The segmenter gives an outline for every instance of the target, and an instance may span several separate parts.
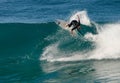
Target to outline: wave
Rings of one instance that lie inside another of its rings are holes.
[[[120,24],[118,23],[112,23],[98,24],[90,20],[90,19],[87,15],[87,13],[81,13],[86,15],[83,16],[87,17],[84,19],[83,17],[84,22],[86,20],[88,20],[88,22],[93,24],[97,31],[97,34],[93,34],[88,32],[88,33],[85,34],[83,38],[76,36],[78,37],[73,37],[69,35],[66,31],[60,30],[57,31],[55,35],[50,36],[46,38],[49,41],[56,41],[52,43],[44,48],[43,52],[40,58],[40,60],[55,61],[74,61],[87,60],[96,59],[94,60],[109,59],[116,59],[120,58],[119,54],[120,52],[120,42],[119,44],[120,38],[119,39],[120,31]],[[80,14],[81,12],[82,11],[78,12],[75,14]],[[74,17],[75,13],[73,16],[70,17]],[[87,18],[89,19],[86,19]]]
[[[12,51],[13,54],[18,52],[19,55],[19,51],[22,51],[18,49],[23,49],[21,50],[28,48],[28,50],[33,49],[32,48],[33,46],[37,46],[38,44],[38,47],[41,46],[40,48],[42,48],[39,50],[41,53],[41,49],[44,48],[44,46],[46,43],[45,44],[41,42],[45,42],[44,39],[46,37],[49,35],[54,34],[52,33],[56,32],[56,28],[57,30],[55,23],[51,22],[52,23],[39,23],[41,24],[35,23],[0,23],[0,46],[1,52],[0,50],[1,55],[4,54],[2,55],[7,55],[11,54]],[[27,51],[27,50],[23,50],[26,51]],[[31,50],[30,52],[32,52]],[[17,51],[14,51],[15,50]],[[39,57],[39,54],[38,55]]]

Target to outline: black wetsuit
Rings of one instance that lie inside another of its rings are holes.
[[[67,25],[70,27],[73,25],[72,31],[76,29],[77,27],[77,30],[80,25],[80,21],[78,22],[75,20],[71,20],[73,21],[69,24]]]

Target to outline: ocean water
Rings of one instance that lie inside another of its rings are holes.
[[[120,23],[120,1],[118,0],[58,0],[19,0],[0,0],[0,83],[119,83],[120,81]],[[74,14],[79,14],[81,19],[82,26],[81,27],[81,31],[84,35],[83,36],[77,35],[73,36],[67,31],[62,29],[54,23],[56,19],[61,19],[69,21],[75,18]]]

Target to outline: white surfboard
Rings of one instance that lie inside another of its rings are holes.
[[[73,27],[69,27],[65,26],[69,23],[66,21],[62,20],[58,19],[58,21],[57,19],[55,23],[59,26],[61,26],[59,27],[65,30],[70,31],[71,31],[71,28]]]

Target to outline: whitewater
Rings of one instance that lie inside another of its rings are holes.
[[[59,36],[60,38],[55,43],[51,44],[45,48],[43,53],[41,57],[40,56],[40,60],[55,61],[73,61],[88,60],[93,59],[97,60],[106,59],[119,59],[120,57],[120,42],[119,44],[120,38],[119,39],[120,31],[120,26],[119,22],[113,23],[100,24],[96,23],[91,20],[90,19],[87,14],[87,11],[78,11],[78,12],[73,14],[70,18],[70,21],[74,19],[76,19],[76,15],[79,15],[81,20],[81,23],[86,25],[90,27],[92,22],[95,26],[97,30],[98,34],[93,35],[95,34],[89,33],[85,34],[84,39],[82,39],[82,42],[86,41],[91,42],[92,42],[94,49],[91,49],[87,51],[86,50],[85,48],[83,51],[78,51],[80,50],[73,52],[66,52],[62,50],[59,49],[60,45],[63,43],[65,43],[61,41],[67,40],[64,42],[66,42],[70,41],[70,36],[66,36],[66,35],[62,30],[57,32],[57,33],[54,34],[54,37],[53,35],[48,38],[55,38]],[[79,38],[76,40],[80,42],[77,42],[76,47],[75,44],[73,49],[78,46],[77,45],[77,44],[81,44],[82,47],[81,40]],[[70,45],[66,46],[66,47],[70,47],[68,46]],[[90,47],[89,45],[88,48]]]

